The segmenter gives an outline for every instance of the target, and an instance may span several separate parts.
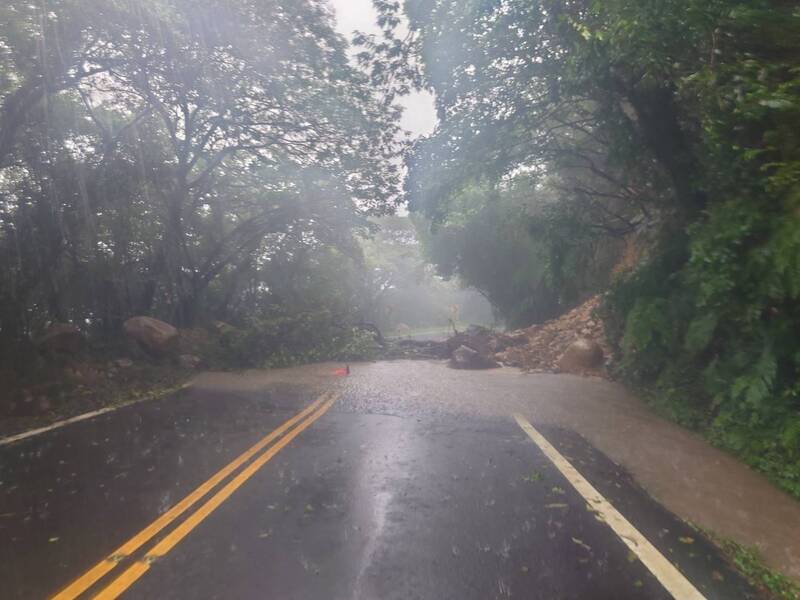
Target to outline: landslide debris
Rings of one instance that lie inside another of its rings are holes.
[[[528,338],[526,343],[512,346],[497,352],[493,358],[506,366],[518,367],[531,372],[570,372],[603,375],[605,371],[604,365],[612,356],[611,349],[605,337],[602,322],[596,315],[601,301],[601,295],[595,295],[577,307],[557,318],[540,325],[536,325],[507,334],[515,337],[522,336]]]
[[[516,367],[528,372],[564,372],[589,375],[606,376],[605,366],[612,356],[610,347],[605,338],[602,321],[596,314],[602,297],[597,294],[563,315],[546,323],[508,332],[498,332],[481,326],[471,326],[467,330],[455,333],[445,341],[425,341],[409,339],[387,340],[380,353],[381,359],[449,359],[451,367],[459,369],[483,369],[501,366]]]

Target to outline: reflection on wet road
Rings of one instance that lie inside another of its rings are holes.
[[[4,598],[46,598],[66,589],[64,597],[193,598],[362,599],[611,598],[671,598],[668,587],[637,547],[607,524],[607,514],[590,505],[581,490],[508,414],[462,413],[434,395],[409,397],[324,379],[313,386],[272,382],[247,389],[200,385],[172,398],[129,407],[0,449],[0,595]],[[534,423],[545,439],[649,544],[702,598],[756,598],[707,541],[648,497],[613,463],[568,429]],[[376,394],[383,409],[374,411]]]

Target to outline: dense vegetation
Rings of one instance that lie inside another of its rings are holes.
[[[49,322],[73,322],[95,340],[118,336],[122,321],[135,314],[151,315],[186,328],[216,319],[262,331],[260,346],[239,339],[241,351],[258,363],[256,352],[310,352],[322,338],[348,345],[364,282],[364,259],[357,238],[373,229],[366,218],[393,211],[398,192],[396,109],[371,87],[369,79],[347,60],[346,41],[333,31],[331,10],[320,0],[231,0],[223,3],[191,0],[52,0],[45,4],[4,2],[0,12],[0,361],[18,371],[33,364],[27,349]],[[283,334],[290,329],[303,343],[291,344]],[[265,348],[280,337],[282,346]]]
[[[406,3],[411,32],[401,27],[398,2],[379,2],[385,36],[363,37],[362,65],[370,67],[373,83],[399,94],[417,85],[435,91],[440,124],[435,134],[416,144],[408,159],[407,197],[430,231],[429,252],[445,273],[456,272],[485,291],[512,321],[538,320],[601,286],[608,275],[608,262],[597,252],[618,252],[624,245],[637,251],[639,267],[614,281],[606,303],[608,332],[620,349],[620,372],[631,381],[653,388],[660,405],[676,419],[703,430],[717,443],[737,453],[793,493],[800,495],[800,190],[800,12],[795,2],[758,0],[573,0],[429,0]],[[484,253],[469,249],[477,237]]]
[[[425,254],[443,276],[465,282],[484,293],[507,326],[512,328],[525,326],[555,317],[570,308],[588,292],[608,284],[609,271],[619,250],[619,242],[606,240],[590,227],[553,209],[542,197],[529,177],[518,177],[504,185],[490,185],[486,180],[468,184],[450,199],[447,214],[433,220],[428,216],[414,215]]]

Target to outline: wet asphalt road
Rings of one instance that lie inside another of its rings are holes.
[[[363,409],[358,388],[344,388],[335,404],[260,469],[127,589],[123,598],[336,600],[341,599],[657,599],[672,597],[611,529],[587,509],[586,502],[510,417]],[[313,401],[318,393],[297,385],[280,384],[254,390],[188,389],[168,399],[143,403],[0,448],[0,599],[48,598],[104,558],[264,436]],[[758,598],[705,539],[654,502],[620,469],[572,431],[543,425],[539,431],[709,599]],[[80,597],[91,597],[193,514],[193,507]]]

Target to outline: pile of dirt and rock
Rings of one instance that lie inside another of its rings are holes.
[[[606,361],[611,357],[610,348],[604,336],[602,321],[595,315],[601,299],[599,295],[591,298],[579,306],[558,318],[539,325],[504,333],[497,333],[485,328],[473,327],[450,338],[447,343],[452,367],[457,368],[489,368],[501,365],[515,367],[532,372],[565,372],[583,374],[604,375]]]

